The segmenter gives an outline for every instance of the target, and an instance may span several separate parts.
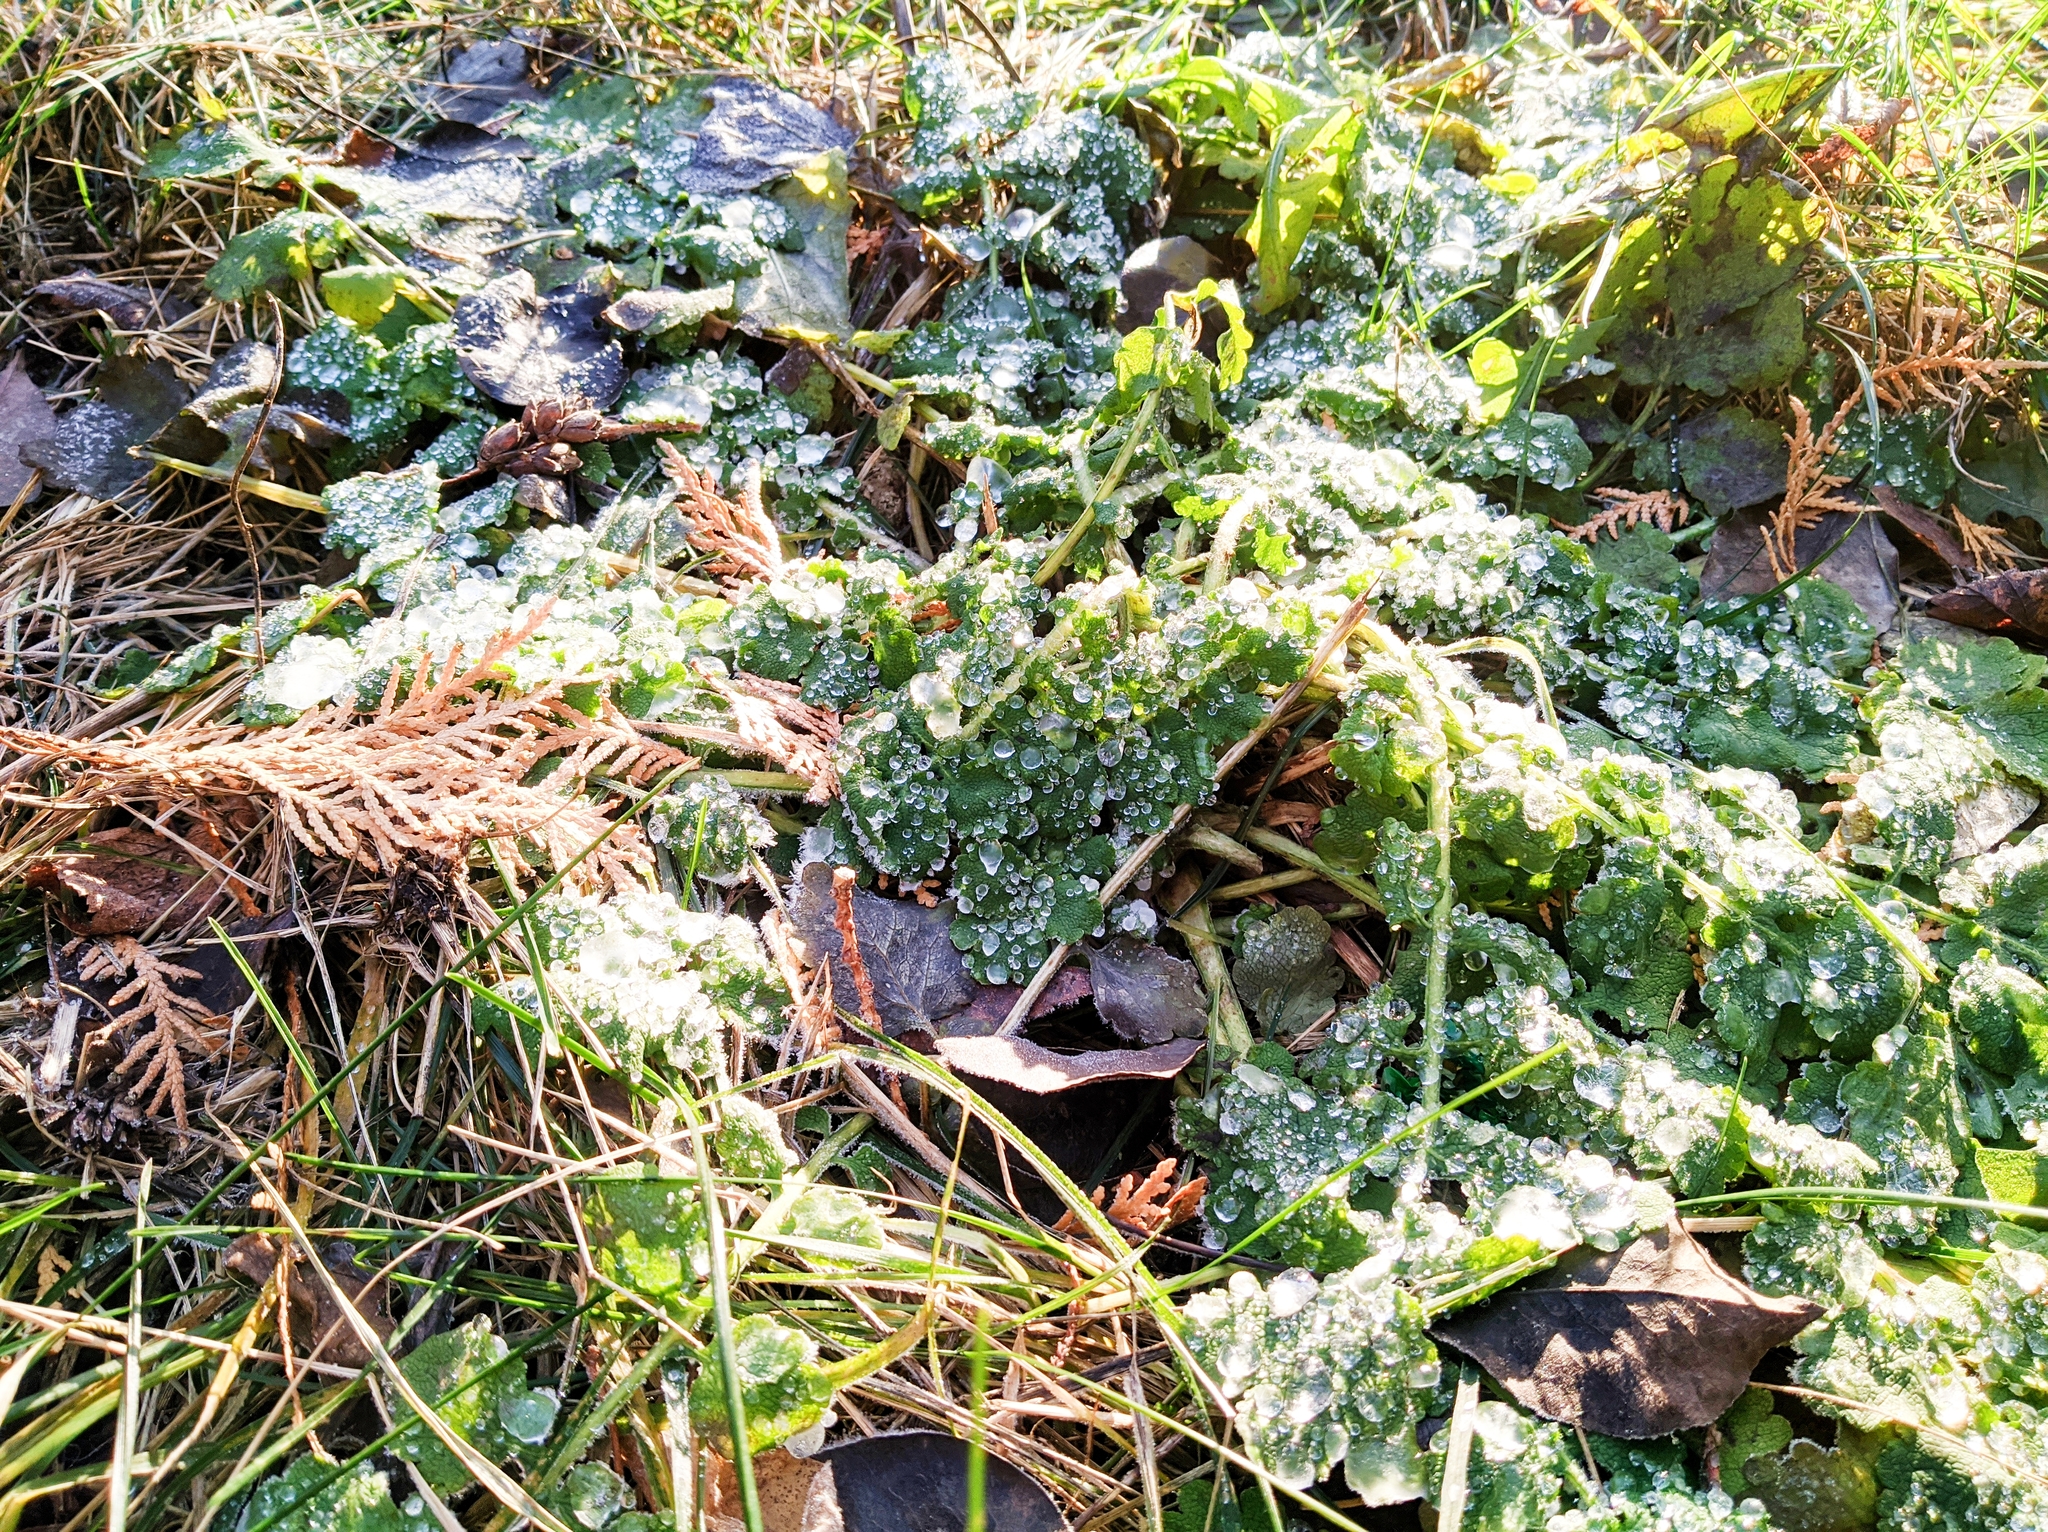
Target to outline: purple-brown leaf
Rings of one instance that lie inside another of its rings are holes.
[[[1788,1342],[1824,1311],[1806,1299],[1761,1296],[1728,1273],[1676,1221],[1612,1253],[1578,1247],[1554,1267],[1433,1328],[1433,1337],[1476,1361],[1518,1402],[1538,1414],[1614,1438],[1643,1439],[1712,1423],[1723,1415],[1747,1387],[1752,1371],[1768,1350]]]

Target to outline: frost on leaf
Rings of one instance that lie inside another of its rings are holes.
[[[488,1320],[480,1318],[423,1342],[398,1363],[409,1383],[447,1425],[491,1462],[536,1465],[555,1425],[560,1402],[552,1390],[528,1388],[524,1359],[512,1357],[504,1340],[492,1333]],[[438,1494],[449,1495],[471,1483],[469,1470],[417,1417],[401,1396],[392,1400],[394,1425],[409,1428],[392,1450],[416,1466]]]
[[[1262,1286],[1250,1273],[1238,1272],[1223,1289],[1197,1294],[1184,1309],[1190,1346],[1198,1360],[1239,1408],[1238,1425],[1249,1449],[1278,1481],[1296,1488],[1314,1484],[1341,1463],[1352,1489],[1374,1505],[1417,1499],[1424,1487],[1424,1466],[1414,1433],[1433,1400],[1441,1370],[1419,1301],[1389,1280],[1399,1246],[1322,1281],[1303,1269],[1284,1272]]]
[[[549,400],[579,401],[602,409],[615,402],[626,383],[622,345],[607,335],[600,321],[607,302],[595,293],[537,296],[530,273],[517,272],[497,279],[456,304],[453,339],[463,372],[481,391],[502,403],[518,406]]]
[[[829,1407],[834,1389],[833,1381],[818,1364],[817,1342],[769,1315],[751,1315],[734,1325],[733,1348],[745,1414],[747,1444],[753,1452],[762,1452],[818,1424]],[[734,1433],[727,1407],[723,1357],[715,1350],[688,1394],[692,1425],[723,1452],[730,1454]]]

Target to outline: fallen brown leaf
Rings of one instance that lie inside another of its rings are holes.
[[[298,1352],[340,1367],[366,1368],[373,1359],[326,1283],[316,1273],[299,1271],[307,1258],[294,1248],[290,1255],[286,1278],[292,1341]],[[384,1282],[371,1282],[347,1250],[330,1248],[322,1260],[341,1292],[382,1341],[388,1341],[394,1326],[387,1309],[387,1290]],[[224,1259],[226,1269],[259,1286],[269,1281],[277,1268],[280,1246],[269,1233],[245,1233],[232,1242]]]
[[[938,1058],[955,1072],[979,1079],[997,1081],[1035,1095],[1054,1094],[1101,1082],[1125,1079],[1170,1079],[1187,1066],[1203,1047],[1202,1039],[1180,1039],[1152,1048],[1104,1050],[1074,1055],[1059,1054],[1020,1037],[941,1037],[934,1046]]]
[[[1619,1439],[1643,1439],[1708,1424],[1720,1418],[1742,1393],[1764,1352],[1789,1341],[1824,1311],[1806,1299],[1762,1297],[1728,1273],[1676,1221],[1612,1253],[1578,1247],[1550,1269],[1431,1329],[1433,1337],[1478,1362],[1515,1400],[1538,1415]]]
[[[2012,570],[1984,576],[1939,595],[1926,607],[1927,616],[1979,631],[2048,641],[2048,570]]]
[[[192,866],[192,854],[154,831],[132,826],[94,832],[84,850],[60,852],[30,864],[23,875],[26,885],[57,900],[59,920],[73,933],[100,936],[142,933],[169,912],[184,920],[204,910],[219,891],[219,878]]]
[[[1973,577],[1977,572],[1977,566],[1952,528],[1924,510],[1903,499],[1889,484],[1877,483],[1872,486],[1873,497],[1887,518],[1899,525],[1959,574]]]

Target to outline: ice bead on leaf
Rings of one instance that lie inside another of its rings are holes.
[[[648,808],[647,834],[651,841],[670,848],[680,873],[702,877],[721,886],[731,886],[745,879],[751,867],[750,854],[775,844],[775,832],[756,806],[721,776],[702,773],[687,780]]]
[[[733,1346],[745,1412],[747,1444],[753,1452],[762,1452],[817,1424],[831,1403],[833,1383],[819,1363],[816,1341],[769,1315],[749,1315],[734,1325]],[[690,1419],[698,1431],[724,1451],[731,1451],[734,1431],[726,1408],[724,1362],[715,1347],[689,1394]]]
[[[1384,1253],[1321,1282],[1306,1272],[1284,1272],[1263,1286],[1250,1273],[1240,1272],[1224,1288],[1195,1295],[1183,1310],[1191,1349],[1228,1398],[1238,1401],[1238,1422],[1249,1450],[1281,1483],[1304,1489],[1356,1454],[1362,1491],[1397,1500],[1409,1483],[1419,1488],[1421,1465],[1413,1434],[1435,1393],[1437,1353],[1426,1334],[1423,1306],[1389,1278],[1395,1257]]]
[[[524,1359],[513,1359],[505,1342],[493,1333],[488,1320],[481,1318],[422,1342],[398,1364],[408,1381],[448,1426],[494,1463],[516,1458],[534,1463],[552,1425],[557,1401],[550,1391],[528,1389]],[[472,1482],[469,1471],[447,1446],[425,1428],[402,1399],[392,1400],[394,1424],[411,1427],[393,1448],[399,1456],[414,1464],[437,1493],[448,1495]]]

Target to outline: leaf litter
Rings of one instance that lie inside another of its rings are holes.
[[[140,176],[184,241],[135,268],[58,239],[0,384],[0,498],[34,535],[8,611],[63,615],[14,670],[5,1080],[32,1127],[8,1285],[40,1274],[9,1342],[40,1431],[122,1406],[97,1476],[28,1486],[75,1522],[88,1485],[128,1485],[142,1520],[331,1532],[536,1520],[556,1531],[966,1524],[978,1480],[988,1525],[1357,1526],[1356,1512],[1457,1529],[2010,1527],[2048,1518],[2042,1186],[2048,1107],[2043,721],[2033,315],[1940,234],[1898,256],[1886,198],[1931,176],[1856,62],[1759,34],[1739,77],[1673,91],[1663,67],[1719,78],[1722,43],[1603,16],[1468,31],[1193,29],[1045,54],[1055,36],[860,43],[866,94],[821,67],[692,73],[635,27],[351,43],[434,122],[382,105],[280,118],[195,72],[141,135]],[[147,589],[196,556],[242,572],[230,596],[102,610],[93,543],[205,512]],[[118,1282],[177,1369],[136,1385],[175,1432],[143,1445],[132,1400],[63,1381]],[[1970,210],[1995,248],[2014,209],[2002,183]],[[103,186],[78,240],[143,204]],[[212,1231],[146,1246],[107,1217]]]

